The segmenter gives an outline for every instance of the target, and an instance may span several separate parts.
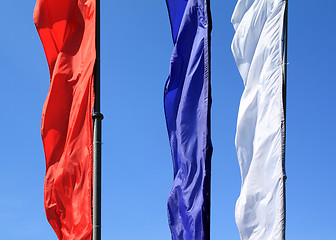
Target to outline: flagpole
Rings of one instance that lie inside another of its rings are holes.
[[[286,126],[286,109],[287,87],[287,50],[288,28],[288,0],[285,0],[285,7],[283,25],[283,44],[282,48],[283,54],[282,64],[283,70],[283,78],[282,95],[283,113],[282,134],[282,164],[284,176],[283,177],[283,214],[284,212],[283,228],[282,239],[285,240],[286,217],[286,190],[285,185],[287,177],[286,178],[285,169],[285,158]]]
[[[100,112],[100,0],[96,0],[96,57],[94,79],[94,87],[95,97],[93,119],[93,210],[93,240],[101,240],[101,143],[101,132],[102,132],[101,128],[103,116]]]

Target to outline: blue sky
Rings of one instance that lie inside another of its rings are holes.
[[[131,1],[101,1],[102,9],[101,63],[103,128],[102,239],[132,240],[136,239],[153,240],[170,240],[170,234],[167,221],[166,201],[173,177],[173,171],[163,109],[163,87],[169,73],[169,63],[173,46],[165,0]],[[336,165],[336,97],[335,93],[336,85],[335,69],[336,63],[336,3],[332,0],[311,1],[289,1],[288,80],[287,113],[287,137],[286,168],[288,177],[287,184],[287,240],[298,240],[336,239],[335,227],[336,201],[335,175]],[[3,113],[0,121],[2,128],[0,142],[1,161],[0,174],[0,224],[1,240],[16,240],[57,239],[46,219],[43,204],[43,189],[45,165],[40,129],[42,107],[49,87],[49,74],[44,52],[32,19],[35,0],[0,0],[0,30],[0,50],[1,88],[0,101],[3,105]],[[213,240],[237,240],[239,236],[234,217],[235,203],[240,191],[240,174],[234,144],[237,113],[243,86],[230,49],[234,31],[230,21],[236,0],[211,2],[213,22],[212,43],[212,139],[214,147],[212,162],[212,183],[211,234]]]

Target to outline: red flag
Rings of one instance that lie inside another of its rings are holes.
[[[92,115],[94,101],[93,84],[93,71],[96,57],[95,48],[95,24],[96,4],[94,0],[37,0],[34,13],[34,21],[44,48],[49,67],[51,80],[50,87],[43,109],[41,130],[46,160],[46,172],[44,190],[44,201],[47,218],[60,240],[88,240],[92,238]]]

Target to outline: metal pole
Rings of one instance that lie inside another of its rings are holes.
[[[100,0],[96,0],[96,57],[94,79],[94,86],[95,98],[93,118],[93,240],[101,240],[101,143],[101,125],[103,116],[100,112]]]
[[[284,217],[283,228],[282,239],[285,240],[286,217],[286,190],[285,185],[287,177],[286,178],[285,169],[285,156],[286,134],[286,109],[287,87],[287,50],[288,28],[288,0],[285,0],[285,7],[283,25],[283,38],[282,53],[283,57],[282,62],[283,71],[282,96],[283,111],[282,132],[282,164],[284,176],[283,177],[283,209]]]

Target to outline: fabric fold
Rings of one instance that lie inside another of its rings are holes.
[[[171,57],[170,74],[165,86],[164,97],[164,104],[167,127],[172,154],[174,173],[174,181],[168,199],[168,219],[173,240],[210,240],[210,182],[212,146],[210,136],[210,110],[211,104],[210,81],[210,37],[211,25],[209,1],[195,0],[186,1],[182,0],[175,1],[167,0],[167,4],[171,23],[173,39],[175,46]]]
[[[284,177],[285,179],[283,147],[284,143],[284,117],[283,94],[282,49],[282,37],[285,2],[280,0],[239,0],[232,17],[232,22],[236,31],[232,44],[232,51],[245,85],[245,89],[241,98],[237,122],[236,141],[237,154],[241,172],[242,181],[241,192],[236,204],[236,221],[242,240],[256,240],[265,239],[269,240],[284,239],[285,220]]]
[[[96,57],[95,48],[95,0],[37,0],[34,12],[34,21],[43,45],[50,71],[50,88],[43,108],[41,130],[46,162],[46,171],[44,189],[44,199],[46,215],[49,222],[60,240],[90,240],[92,236],[92,113],[94,101],[93,82],[93,71]]]

